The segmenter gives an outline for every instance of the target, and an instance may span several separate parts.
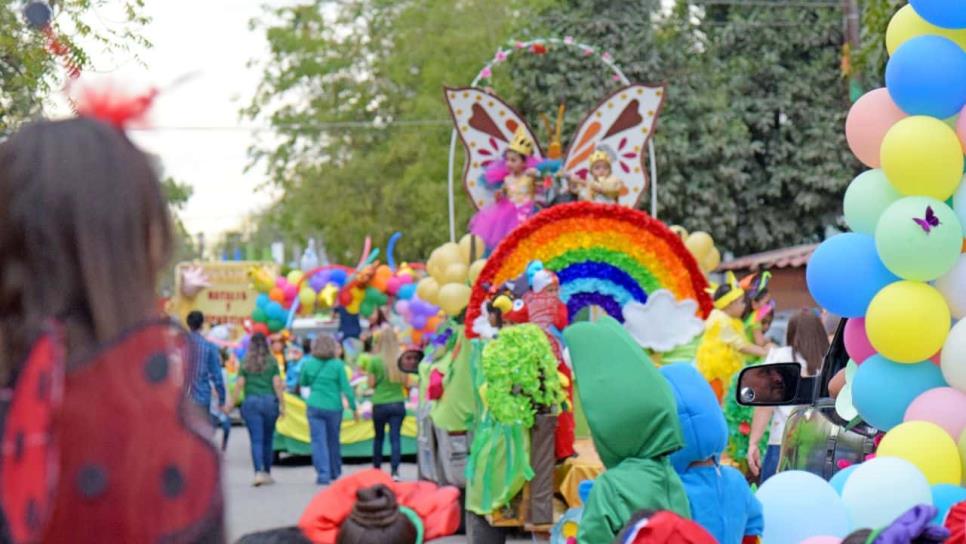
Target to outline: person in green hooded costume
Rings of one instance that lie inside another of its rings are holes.
[[[635,512],[642,510],[668,510],[690,519],[689,502],[684,488],[669,459],[670,454],[682,448],[684,444],[674,396],[668,384],[649,358],[616,320],[606,317],[594,322],[576,323],[565,330],[564,335],[574,367],[576,386],[591,432],[596,449],[607,470],[595,481],[583,513],[578,535],[579,544],[599,544],[611,542]]]

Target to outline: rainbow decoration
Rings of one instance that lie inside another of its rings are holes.
[[[580,202],[555,206],[539,213],[518,227],[497,246],[477,280],[467,311],[465,322],[470,325],[480,314],[480,309],[491,285],[500,285],[521,275],[532,260],[541,260],[547,268],[557,273],[561,286],[561,295],[572,317],[587,306],[599,306],[616,319],[623,322],[622,307],[630,301],[646,302],[649,294],[661,289],[669,290],[679,300],[692,299],[698,302],[702,318],[712,310],[712,302],[706,291],[708,284],[697,263],[680,239],[661,222],[638,210],[617,205]]]

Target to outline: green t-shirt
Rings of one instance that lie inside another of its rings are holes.
[[[310,387],[311,392],[306,404],[314,408],[333,411],[343,411],[342,397],[344,393],[351,409],[355,411],[356,405],[354,394],[349,384],[343,360],[335,359],[321,360],[311,356],[303,358],[299,379],[300,386]]]
[[[385,366],[380,357],[370,357],[368,364],[368,371],[375,379],[375,383],[374,392],[371,401],[374,405],[401,402],[406,401],[406,390],[403,384],[391,382],[386,372]]]
[[[279,376],[279,368],[274,358],[271,358],[266,364],[265,368],[262,372],[256,373],[250,372],[243,367],[240,371],[239,376],[245,380],[244,389],[244,393],[246,397],[257,395],[275,395],[273,380],[274,376]]]

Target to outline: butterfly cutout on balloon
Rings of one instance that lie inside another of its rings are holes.
[[[926,210],[924,218],[913,217],[913,221],[927,234],[930,234],[933,229],[940,226],[941,224],[932,207],[928,206]]]
[[[592,153],[599,148],[608,150],[612,158],[612,174],[622,180],[627,190],[619,198],[620,205],[636,206],[647,188],[648,181],[644,158],[648,140],[651,136],[663,103],[665,87],[633,84],[618,89],[604,99],[582,119],[567,150],[563,155],[559,173],[577,175],[586,179],[590,167],[589,160]],[[494,192],[479,180],[491,163],[500,159],[518,128],[523,127],[535,145],[534,158],[558,159],[562,157],[549,157],[543,152],[533,131],[516,111],[497,96],[477,88],[447,88],[445,95],[454,124],[463,144],[466,155],[463,177],[464,185],[476,207],[481,208],[494,201]]]

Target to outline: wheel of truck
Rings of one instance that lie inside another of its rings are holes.
[[[502,528],[492,527],[485,518],[467,510],[465,519],[467,540],[471,544],[506,544],[506,530]]]

